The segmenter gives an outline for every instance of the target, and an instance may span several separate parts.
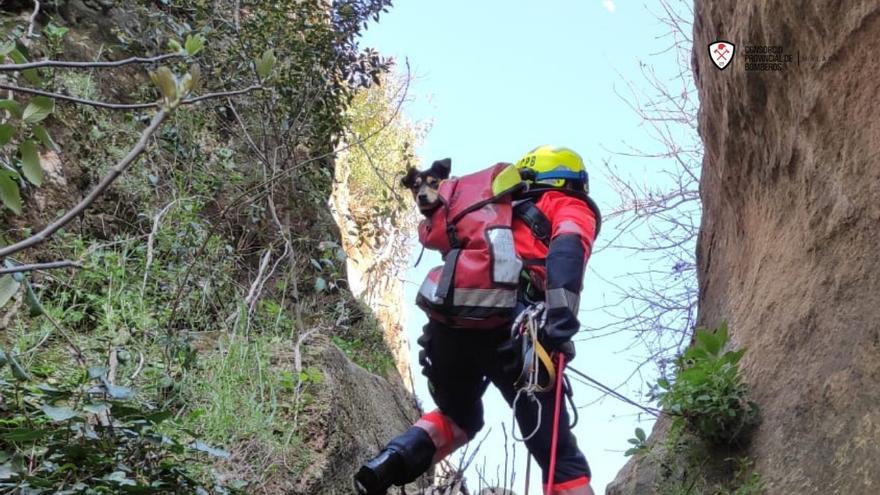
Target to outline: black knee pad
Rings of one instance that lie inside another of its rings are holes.
[[[413,426],[390,442],[386,447],[400,454],[404,461],[405,470],[400,479],[393,481],[397,485],[402,485],[413,481],[429,469],[436,451],[436,447],[427,432],[421,428]]]

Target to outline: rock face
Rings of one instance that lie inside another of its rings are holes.
[[[880,46],[880,5],[874,2],[819,2],[802,4],[780,1],[755,3],[729,1],[697,2],[695,25],[695,73],[701,101],[699,128],[706,149],[701,184],[704,214],[698,249],[700,288],[700,321],[709,326],[728,321],[735,344],[749,349],[744,360],[744,371],[764,417],[748,452],[768,486],[768,493],[880,494],[880,328],[880,257],[875,253],[880,229],[880,100],[880,82],[870,60]],[[784,72],[746,72],[743,57],[725,71],[717,71],[703,51],[710,42],[727,36],[741,45],[777,45],[807,61],[789,63]]]
[[[306,363],[312,362],[324,370],[325,380],[321,388],[320,395],[306,411],[311,430],[321,432],[308,438],[305,445],[315,454],[300,485],[294,488],[293,492],[318,495],[350,492],[351,478],[362,462],[376,453],[379,447],[392,437],[409,427],[420,416],[412,397],[401,387],[387,381],[355,365],[337,348],[317,338],[304,358]]]
[[[749,348],[742,365],[756,401],[762,406],[762,421],[747,451],[771,494],[880,494],[880,289],[880,257],[876,254],[880,231],[880,99],[880,83],[873,60],[880,47],[880,5],[875,2],[743,2],[720,0],[695,2],[694,67],[701,104],[698,127],[706,149],[700,188],[705,209],[698,249],[701,323],[710,327],[727,320],[735,346]],[[794,58],[782,71],[746,71],[746,45],[777,45]],[[723,72],[714,68],[705,47],[719,38],[736,43],[737,56]],[[620,474],[615,493],[651,493],[623,480],[637,480],[644,467],[631,464]]]
[[[351,179],[351,171],[344,160],[339,160],[335,171],[337,184],[330,199],[330,208],[341,232],[342,246],[346,253],[347,280],[352,294],[368,305],[374,312],[383,329],[385,341],[393,355],[396,368],[407,389],[413,392],[413,382],[409,357],[409,345],[403,325],[403,281],[410,252],[407,232],[413,232],[418,221],[413,209],[402,212],[403,217],[396,222],[389,218],[378,218],[352,200],[347,186]]]

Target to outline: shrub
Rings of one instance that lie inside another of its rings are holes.
[[[682,423],[692,432],[711,444],[726,445],[738,443],[747,429],[757,422],[758,406],[747,398],[748,390],[742,379],[738,364],[746,349],[722,352],[728,342],[728,331],[725,324],[718,329],[714,331],[703,329],[697,330],[694,344],[675,361],[675,377],[672,383],[664,379],[659,380],[658,385],[665,391],[660,394],[659,401],[664,410],[674,416],[677,423]]]

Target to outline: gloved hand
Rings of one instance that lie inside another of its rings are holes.
[[[566,363],[571,361],[576,357],[575,345],[571,340],[567,339],[559,341],[549,338],[544,334],[541,339],[541,342],[544,347],[551,355],[555,355],[555,353],[560,353],[566,356]]]
[[[570,362],[574,359],[576,355],[575,346],[573,342],[568,340],[557,346],[556,351],[564,355],[566,363]]]

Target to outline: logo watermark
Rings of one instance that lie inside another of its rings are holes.
[[[743,49],[738,51],[735,44],[726,40],[719,39],[708,45],[709,58],[719,70],[723,70],[731,64],[736,53],[742,51],[745,60],[743,65],[746,72],[785,72],[791,64],[812,63],[818,62],[822,63],[827,60],[808,56],[801,56],[800,52],[792,52],[782,45],[744,45]]]
[[[719,40],[708,45],[709,54],[712,61],[719,70],[723,70],[729,65],[733,58],[735,53],[735,45],[729,41]]]
[[[745,45],[744,56],[746,61],[745,66],[745,71],[774,71],[778,72],[785,71],[788,65],[795,60],[791,53],[787,53],[783,46],[779,45]]]

